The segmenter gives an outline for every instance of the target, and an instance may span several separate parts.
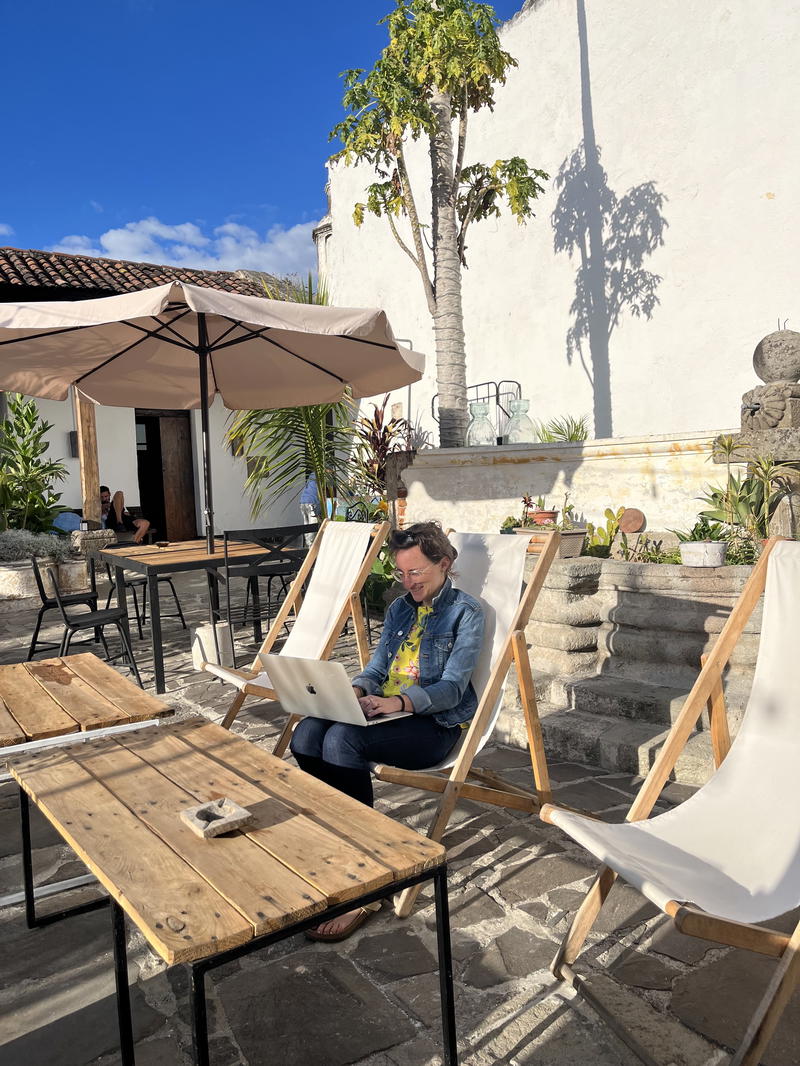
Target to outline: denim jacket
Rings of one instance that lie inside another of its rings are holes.
[[[402,690],[411,702],[415,714],[432,715],[439,724],[446,726],[461,724],[471,719],[477,708],[477,697],[470,680],[482,645],[484,626],[483,609],[476,599],[453,586],[448,577],[432,603],[432,611],[420,642],[419,683]],[[381,639],[370,661],[359,676],[353,679],[352,684],[363,689],[366,694],[380,694],[401,643],[408,635],[417,617],[417,605],[409,593],[392,603],[387,610]]]

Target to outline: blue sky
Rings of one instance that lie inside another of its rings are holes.
[[[325,211],[325,162],[331,151],[327,133],[342,116],[340,72],[349,67],[371,67],[386,41],[386,29],[377,21],[393,7],[393,0],[156,0],[0,0],[3,32],[0,108],[4,163],[0,171],[0,244],[219,269],[262,269],[281,274],[308,271],[314,264],[311,230]],[[501,18],[508,19],[522,6],[522,0],[498,0],[494,7]]]

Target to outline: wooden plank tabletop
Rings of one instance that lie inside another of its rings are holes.
[[[199,959],[322,912],[329,907],[442,864],[446,855],[443,846],[359,803],[203,718],[176,725],[126,733],[18,757],[8,764],[14,777],[135,923],[159,955],[169,964]],[[209,839],[198,838],[179,817],[180,810],[224,795],[246,805],[255,819],[241,831]]]
[[[129,565],[137,569],[148,568],[165,571],[176,568],[201,568],[208,565],[220,566],[224,565],[223,545],[219,543],[214,553],[208,553],[205,539],[170,543],[166,548],[159,548],[155,545],[136,545],[127,547],[123,550],[111,549],[102,550],[98,554],[104,562]],[[245,542],[234,542],[229,545],[228,555],[230,560],[244,561],[257,559],[263,556],[274,554],[273,550],[255,543]]]
[[[169,707],[134,684],[92,653],[81,654],[0,666],[0,748],[14,744],[150,719],[170,713]]]

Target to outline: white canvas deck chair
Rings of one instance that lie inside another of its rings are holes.
[[[360,596],[365,581],[389,532],[390,523],[377,524],[325,520],[322,524],[259,651],[262,655],[270,652],[291,613],[295,614],[295,621],[279,653],[302,658],[328,659],[348,620],[352,618],[360,663],[363,667],[369,659],[369,649]],[[262,700],[275,700],[276,696],[257,653],[249,670],[236,670],[205,662],[203,669],[234,685],[238,691],[222,723],[225,728],[230,727],[248,696],[255,696]],[[274,754],[283,755],[297,718],[291,717],[277,743]],[[307,582],[305,596],[301,592]]]
[[[605,824],[547,804],[540,817],[564,830],[604,864],[577,914],[553,964],[553,971],[594,999],[572,967],[616,877],[621,876],[669,916],[681,932],[778,958],[774,975],[729,1066],[756,1066],[800,977],[800,923],[789,936],[755,923],[775,918],[800,905],[800,654],[800,543],[769,540],[724,627],[623,824]],[[716,773],[695,795],[670,812],[647,818],[706,704],[709,708]],[[728,733],[721,677],[739,636],[766,587],[760,645],[749,704],[733,746]],[[646,1063],[654,1060],[607,1013],[617,1033]]]
[[[372,769],[377,779],[443,794],[427,836],[441,840],[459,797],[534,812],[551,798],[549,782],[525,633],[525,628],[554,557],[558,553],[559,533],[514,536],[447,531],[449,538],[459,552],[454,568],[454,584],[480,601],[485,613],[484,647],[471,679],[480,702],[468,729],[445,761],[420,772],[377,764]],[[516,668],[533,770],[535,792],[511,785],[498,776],[472,767],[474,758],[490,738],[499,714],[507,675],[512,662]],[[394,905],[399,917],[409,915],[419,890],[416,886],[401,894]],[[529,549],[539,552],[528,586],[523,588],[525,562]]]

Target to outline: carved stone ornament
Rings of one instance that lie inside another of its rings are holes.
[[[791,427],[794,419],[785,417],[794,413],[789,406],[791,400],[800,400],[800,384],[784,380],[757,387],[742,396],[742,432],[766,430],[775,428],[784,422]]]

